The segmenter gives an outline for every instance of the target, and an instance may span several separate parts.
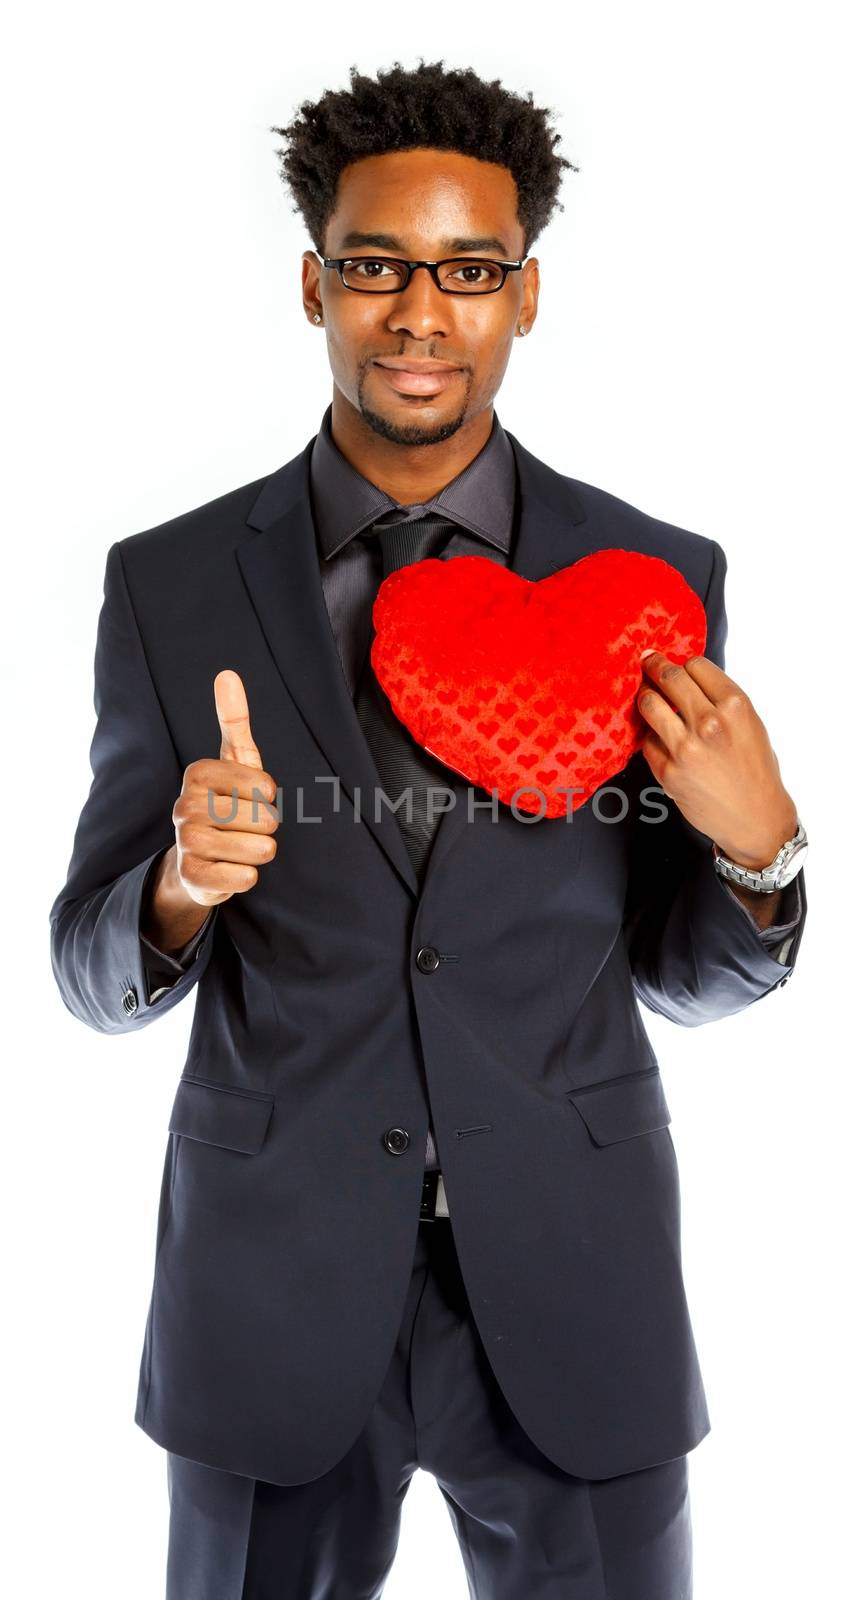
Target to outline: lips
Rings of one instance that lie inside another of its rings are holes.
[[[422,370],[392,366],[374,361],[374,365],[389,385],[399,393],[409,395],[434,395],[440,393],[461,374],[462,369],[458,367],[434,366],[429,370]]]

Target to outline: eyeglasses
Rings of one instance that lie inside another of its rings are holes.
[[[321,258],[323,266],[338,270],[344,287],[355,292],[371,294],[389,294],[404,290],[416,269],[425,268],[430,272],[438,288],[447,294],[480,295],[496,292],[504,286],[507,273],[520,270],[527,256],[518,261],[506,261],[460,257],[436,261],[409,261],[398,258],[371,257]],[[460,277],[460,273],[469,273],[469,277]]]

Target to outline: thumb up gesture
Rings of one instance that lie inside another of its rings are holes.
[[[200,906],[211,907],[251,888],[258,882],[259,866],[273,859],[278,849],[274,835],[280,822],[266,802],[276,803],[277,783],[265,770],[251,731],[248,703],[242,679],[228,668],[218,673],[214,681],[215,706],[221,737],[219,759],[203,758],[186,767],[182,790],[173,808],[177,881],[188,897]]]

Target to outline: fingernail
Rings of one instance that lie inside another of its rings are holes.
[[[646,657],[655,653],[653,649],[648,649],[641,653],[640,660],[644,661],[645,657]]]

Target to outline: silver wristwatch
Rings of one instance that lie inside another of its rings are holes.
[[[796,835],[784,843],[771,863],[762,870],[750,869],[731,861],[713,844],[714,866],[720,875],[746,888],[760,892],[771,892],[785,887],[797,874],[805,863],[808,845],[806,832],[799,817]]]

